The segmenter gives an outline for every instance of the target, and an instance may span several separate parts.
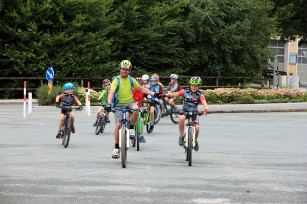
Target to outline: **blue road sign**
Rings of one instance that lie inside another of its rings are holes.
[[[52,81],[54,77],[54,72],[53,68],[48,68],[47,72],[46,73],[46,78],[48,81]]]

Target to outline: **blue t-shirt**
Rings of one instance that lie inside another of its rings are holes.
[[[151,84],[149,88],[149,90],[154,92],[157,93],[160,91],[160,86],[157,84],[153,85]],[[151,99],[154,100],[155,100],[155,99],[154,95],[151,95]]]

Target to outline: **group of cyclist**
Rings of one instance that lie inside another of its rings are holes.
[[[146,74],[139,78],[134,78],[129,75],[132,68],[132,63],[128,60],[122,60],[119,66],[120,75],[113,77],[112,83],[109,79],[103,80],[103,87],[104,89],[101,95],[98,99],[104,105],[104,110],[107,111],[106,122],[110,122],[109,117],[109,112],[114,108],[127,108],[136,110],[143,105],[144,99],[152,102],[147,105],[151,113],[150,124],[150,130],[154,130],[155,100],[157,98],[165,97],[165,99],[170,105],[174,107],[176,106],[174,102],[175,98],[181,96],[183,97],[183,104],[182,111],[184,112],[197,111],[198,103],[202,103],[204,109],[204,114],[208,114],[208,106],[204,96],[199,90],[202,81],[200,77],[195,76],[190,79],[190,88],[179,90],[178,75],[174,74],[170,74],[170,82],[167,88],[166,87],[167,93],[163,94],[163,87],[159,80],[158,74],[153,74],[150,78]],[[56,97],[56,107],[60,106],[59,100],[61,99],[63,105],[72,105],[75,101],[82,110],[82,104],[73,93],[74,86],[70,83],[64,84],[64,93]],[[115,125],[114,136],[115,144],[112,156],[112,158],[119,158],[119,137],[120,121],[122,118],[122,112],[115,112],[114,115]],[[129,138],[135,138],[134,126],[138,118],[138,111],[132,111],[130,117]],[[186,118],[184,114],[179,116],[179,145],[183,146],[184,122]],[[63,108],[60,115],[59,131],[55,138],[61,138],[62,123],[64,118]],[[195,150],[198,151],[199,147],[197,138],[199,134],[199,117],[196,120],[196,141]],[[100,112],[103,110],[103,106],[100,106],[97,112],[97,117],[92,126],[96,126]],[[73,123],[74,119],[73,113],[71,111],[72,125],[72,134],[75,130]],[[146,142],[144,135],[140,134],[140,142]],[[162,105],[162,116],[165,115],[165,107]],[[114,105],[114,96],[116,96],[117,101]]]

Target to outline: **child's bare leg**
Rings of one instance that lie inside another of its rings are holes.
[[[64,114],[61,113],[60,115],[60,119],[58,129],[59,130],[63,129],[62,128],[62,127],[64,120]]]

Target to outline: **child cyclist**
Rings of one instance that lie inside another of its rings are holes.
[[[97,100],[97,102],[101,102],[103,105],[107,104],[107,99],[109,92],[111,84],[110,80],[108,79],[104,79],[102,83],[103,83],[103,87],[104,89],[102,93]],[[103,109],[103,108],[104,107],[100,106],[97,112],[96,119],[96,120],[93,124],[94,127],[97,126],[98,121],[99,117],[100,114]],[[109,117],[109,112],[107,112],[106,117],[106,123],[109,123],[110,122]]]
[[[138,105],[139,107],[143,107],[143,103],[142,100],[144,99],[144,95],[146,95],[142,92],[137,90],[138,89],[133,88],[132,91],[134,99],[134,100]],[[143,136],[144,132],[143,129],[144,131],[144,122],[142,119],[142,127],[141,129],[142,131],[140,135],[140,139],[139,137],[141,143],[145,143],[146,141],[145,137]],[[136,78],[137,83],[138,82],[140,86],[145,87],[145,85],[142,79],[143,78]]]
[[[63,94],[58,95],[56,98],[56,107],[60,107],[60,105],[68,106],[72,106],[75,101],[79,106],[79,109],[82,110],[82,104],[77,97],[73,94],[74,90],[74,85],[71,83],[66,83],[63,88],[65,93]],[[60,118],[58,129],[58,133],[56,136],[57,139],[61,138],[62,132],[62,125],[64,121],[64,115],[66,110],[65,109],[61,109]],[[72,133],[75,133],[74,120],[74,114],[71,110],[70,114],[71,122],[71,129]],[[60,102],[61,99],[61,104]]]
[[[156,97],[153,95],[148,95],[147,97],[149,101],[150,99],[152,103],[149,103],[150,115],[150,130],[152,131],[154,127],[155,106],[156,100],[155,102]],[[148,89],[153,92],[156,93],[160,93],[160,85],[158,84],[159,80],[159,76],[157,74],[153,74],[150,79],[151,84],[150,85]]]
[[[178,75],[176,74],[172,74],[169,76],[171,81],[170,82],[167,88],[166,89],[167,92],[177,92],[179,87],[179,85],[177,81],[178,79]],[[175,102],[174,104],[174,99],[175,101],[176,97],[168,98],[170,97],[165,97],[165,99],[169,104],[170,106],[175,107],[176,107]],[[165,116],[166,115],[165,111],[165,107],[163,103],[162,104],[162,114],[163,112],[162,116]]]
[[[204,109],[204,114],[208,114],[208,106],[204,96],[199,90],[200,86],[202,82],[201,78],[197,76],[195,76],[190,79],[189,84],[190,82],[190,89],[187,89],[177,92],[170,93],[166,93],[165,96],[170,97],[175,97],[182,96],[184,97],[184,101],[182,109],[184,113],[187,112],[194,111],[198,111],[197,106],[198,108],[198,103],[201,102],[205,110]],[[183,133],[184,135],[184,122],[186,118],[186,116],[182,114],[179,118],[179,130],[180,134],[179,139],[179,145],[182,146],[184,142]],[[196,143],[194,148],[197,152],[199,149],[198,141],[199,129],[199,117],[198,115],[196,121],[197,125],[195,126],[196,132]]]

